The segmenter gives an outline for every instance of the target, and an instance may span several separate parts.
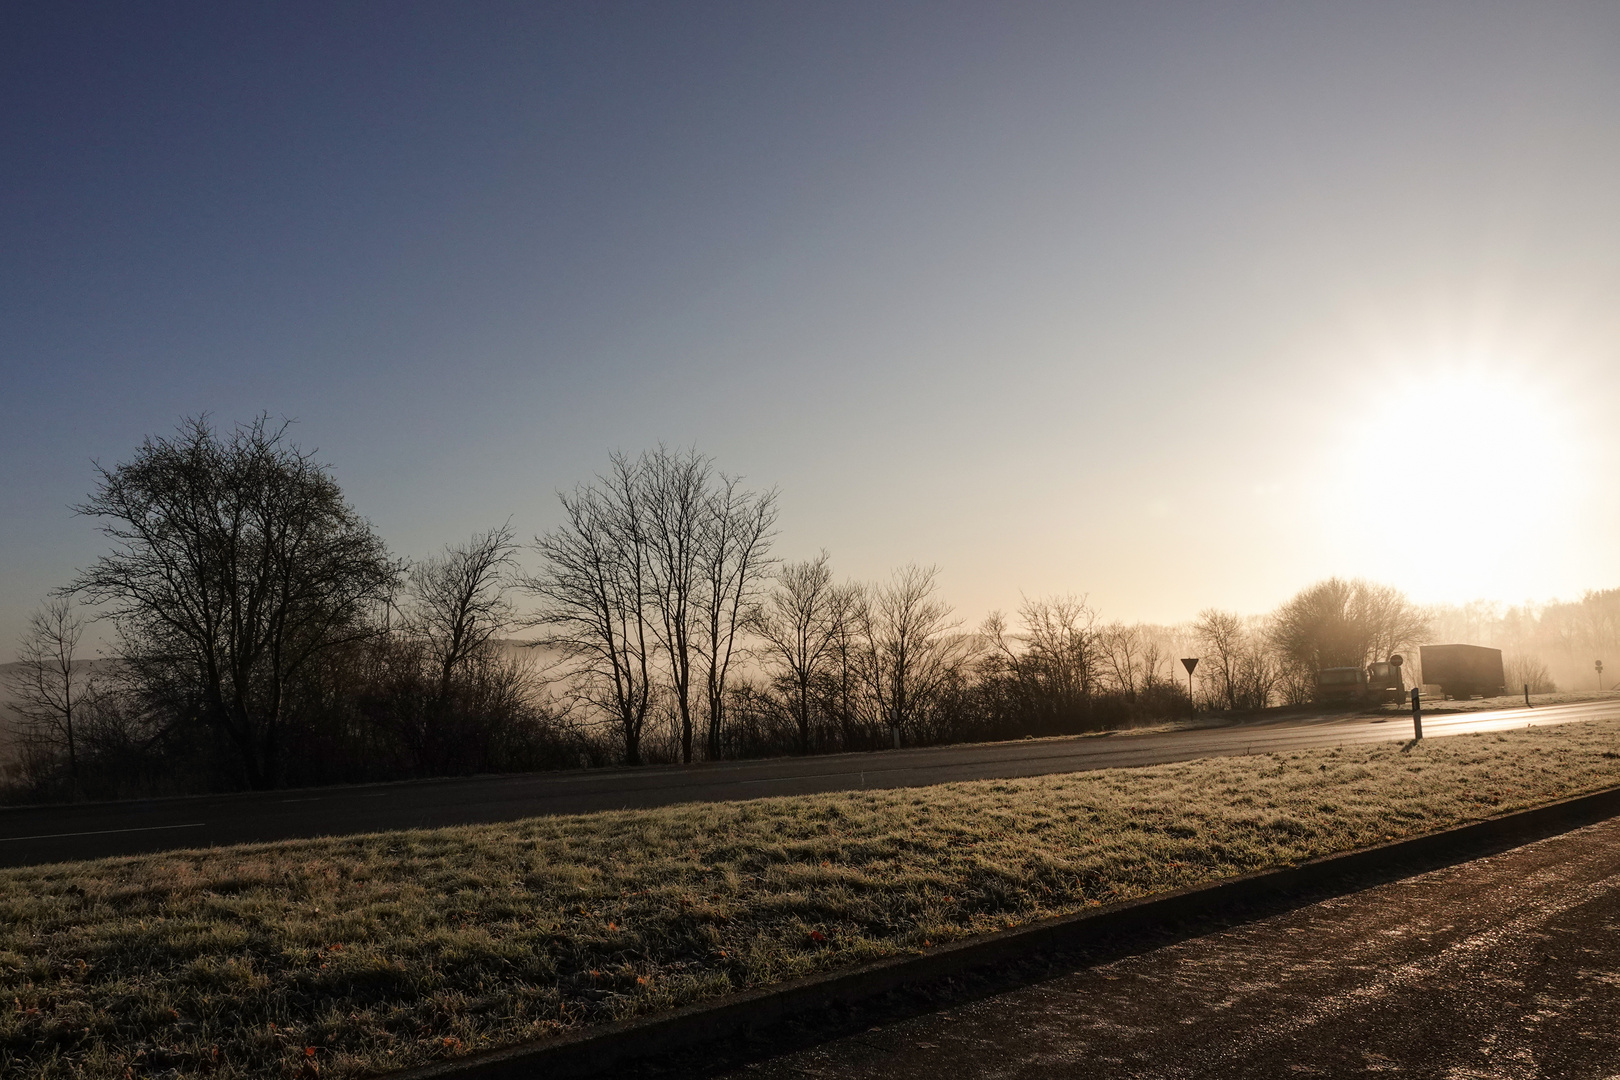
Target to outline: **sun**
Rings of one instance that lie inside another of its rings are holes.
[[[1515,506],[1533,506],[1558,492],[1569,478],[1573,462],[1569,436],[1546,393],[1526,381],[1485,372],[1442,372],[1401,380],[1390,386],[1382,405],[1352,425],[1351,458],[1374,469],[1403,474],[1414,495],[1442,507],[1492,512]]]
[[[1338,557],[1353,561],[1362,571],[1399,582],[1422,597],[1451,600],[1509,596],[1527,578],[1525,562],[1553,558],[1579,478],[1578,425],[1550,379],[1504,366],[1472,362],[1385,374],[1376,385],[1360,385],[1337,415],[1337,452],[1325,478],[1323,509],[1334,534]]]

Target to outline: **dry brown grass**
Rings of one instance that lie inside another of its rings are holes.
[[[0,1072],[7,1077],[351,1075],[540,1038],[572,1029],[1084,908],[1419,833],[1620,783],[1620,722],[1604,721],[1503,734],[1186,763],[1049,777],[526,820],[510,824],[256,845],[0,871]]]

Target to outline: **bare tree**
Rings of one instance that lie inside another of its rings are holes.
[[[1361,629],[1366,650],[1361,661],[1363,666],[1373,661],[1387,659],[1391,654],[1419,643],[1429,634],[1429,618],[1423,610],[1410,602],[1404,593],[1392,587],[1357,579],[1354,583],[1352,618]]]
[[[17,664],[6,672],[6,683],[14,698],[12,708],[16,715],[16,733],[24,745],[34,748],[44,747],[52,754],[65,753],[71,782],[77,787],[79,734],[76,730],[92,688],[87,662],[77,654],[87,624],[67,597],[56,597],[32,614],[18,650]]]
[[[1254,627],[1254,620],[1210,607],[1201,612],[1193,628],[1204,661],[1198,672],[1206,684],[1215,688],[1212,697],[1223,702],[1227,709],[1262,709],[1269,705],[1279,680],[1279,671],[1270,653],[1266,636]]]
[[[131,461],[100,472],[100,487],[77,512],[100,520],[115,549],[79,575],[70,589],[106,606],[119,627],[124,659],[137,680],[149,686],[196,686],[201,715],[236,747],[248,784],[259,789],[277,784],[289,685],[325,653],[381,632],[374,614],[391,599],[401,572],[367,522],[350,507],[326,469],[286,441],[287,424],[273,427],[265,416],[221,436],[202,418],[185,421],[175,439],[147,439]]]
[[[839,592],[833,581],[829,555],[823,550],[815,559],[783,565],[777,576],[777,585],[753,613],[752,628],[764,640],[769,660],[780,666],[778,679],[789,691],[791,709],[797,729],[800,754],[810,752],[812,698],[825,670],[831,666],[847,628],[842,617],[848,605],[840,602]]]
[[[1113,686],[1130,701],[1134,701],[1143,682],[1151,678],[1151,673],[1144,676],[1145,654],[1154,645],[1143,637],[1139,626],[1114,622],[1103,627],[1097,634],[1097,651],[1103,670],[1112,681]]]
[[[692,450],[676,454],[661,448],[643,455],[634,469],[636,496],[640,502],[641,539],[644,544],[654,633],[666,660],[674,705],[679,723],[682,761],[693,760],[694,732],[692,693],[695,640],[700,631],[698,604],[703,575],[703,536],[708,510],[712,467],[709,459]]]
[[[694,643],[702,664],[708,718],[707,753],[711,761],[721,756],[726,700],[726,685],[739,635],[770,567],[770,547],[776,514],[776,493],[772,490],[756,496],[741,487],[740,478],[722,475],[708,497],[699,538],[700,579],[696,602],[700,628]]]
[[[1362,581],[1331,578],[1306,588],[1285,603],[1272,616],[1269,637],[1279,656],[1288,667],[1291,679],[1313,678],[1317,672],[1326,667],[1361,667],[1392,652],[1418,643],[1428,634],[1428,618],[1395,589]]]
[[[1043,682],[1057,699],[1070,704],[1083,701],[1092,693],[1096,677],[1097,655],[1097,637],[1093,629],[1096,615],[1083,598],[1068,595],[1036,600],[1025,600],[1020,613],[1024,625],[1029,657]]]
[[[559,496],[566,516],[563,525],[535,541],[545,565],[539,575],[522,579],[521,586],[540,600],[540,611],[529,623],[543,630],[542,644],[558,650],[571,667],[576,697],[607,715],[618,730],[627,764],[641,764],[641,739],[652,701],[654,630],[647,619],[655,584],[647,555],[641,511],[640,482],[635,464],[616,454],[608,476]]]
[[[1205,681],[1215,687],[1214,696],[1229,709],[1236,709],[1246,646],[1241,615],[1213,608],[1201,611],[1193,628],[1202,654],[1202,674]]]
[[[424,639],[436,670],[439,699],[446,698],[454,675],[477,657],[489,642],[513,623],[513,609],[508,596],[509,578],[515,567],[516,543],[509,523],[473,537],[465,544],[449,546],[438,556],[412,567],[408,583],[411,605],[409,620],[411,628]]]
[[[842,745],[846,750],[854,747],[863,724],[862,689],[866,684],[864,662],[867,654],[864,631],[871,626],[869,589],[857,581],[832,587],[828,596],[829,648],[830,670],[821,680],[824,701],[838,728]]]
[[[1010,677],[1025,710],[1040,717],[1047,726],[1085,717],[1096,682],[1100,657],[1099,636],[1094,629],[1096,615],[1083,599],[1072,595],[1024,601],[1019,613],[1023,632],[1009,635],[1003,615],[993,611],[981,632],[1000,665]]]
[[[879,716],[898,743],[901,733],[914,727],[952,670],[957,654],[949,633],[958,625],[950,620],[951,608],[937,596],[937,568],[909,565],[896,571],[888,581],[877,586],[864,610],[864,635],[867,654],[866,677]]]

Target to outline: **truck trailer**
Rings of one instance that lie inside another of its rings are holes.
[[[1466,644],[1420,645],[1420,665],[1424,684],[1439,684],[1443,696],[1464,700],[1475,695],[1490,697],[1504,694],[1506,689],[1502,652],[1498,649]]]

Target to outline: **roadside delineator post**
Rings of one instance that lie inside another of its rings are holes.
[[[1525,704],[1527,708],[1531,708],[1530,693],[1528,683],[1524,683],[1524,694]]]
[[[1193,672],[1199,662],[1199,658],[1182,658],[1181,662],[1186,669],[1189,681],[1189,702],[1192,716],[1196,716],[1196,706],[1193,697]]]
[[[1423,736],[1421,714],[1421,694],[1419,686],[1414,686],[1411,691],[1411,699],[1414,728],[1414,740],[1421,740]]]

